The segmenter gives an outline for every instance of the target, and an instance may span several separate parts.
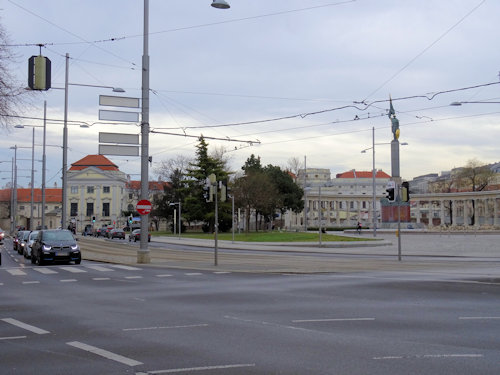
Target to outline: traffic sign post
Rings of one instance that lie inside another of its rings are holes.
[[[150,201],[148,200],[141,200],[137,203],[136,208],[137,212],[141,215],[146,215],[150,213],[152,209],[152,206]]]

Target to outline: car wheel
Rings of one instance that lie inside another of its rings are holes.
[[[75,261],[75,265],[79,265],[81,262],[81,258],[76,260]]]

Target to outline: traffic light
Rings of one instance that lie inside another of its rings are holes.
[[[401,189],[401,201],[405,202],[409,202],[410,200],[410,195],[409,182],[405,182],[402,182]]]
[[[386,189],[386,195],[387,199],[391,202],[394,202],[395,200],[395,188],[391,187]]]
[[[96,219],[96,218],[94,215],[92,218],[92,222],[95,223]]]
[[[30,89],[37,90],[47,90],[51,88],[51,62],[48,58],[41,56],[33,56],[29,58],[28,65],[28,85]]]

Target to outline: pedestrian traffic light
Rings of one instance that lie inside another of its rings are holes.
[[[386,191],[386,196],[389,201],[394,202],[395,198],[395,189],[393,188],[387,188]]]
[[[401,200],[404,202],[409,202],[410,200],[410,195],[409,182],[405,182],[402,182],[401,189]]]
[[[92,222],[95,223],[96,219],[94,215],[92,218]]]

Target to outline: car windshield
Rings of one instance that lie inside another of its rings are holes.
[[[29,240],[34,240],[38,234],[38,232],[34,231],[35,232],[31,232],[29,236]]]
[[[56,240],[69,241],[73,241],[74,239],[73,235],[68,231],[49,231],[45,233],[43,238],[46,240]]]
[[[24,239],[22,240],[28,240],[30,233],[31,232],[25,232],[22,238]]]

